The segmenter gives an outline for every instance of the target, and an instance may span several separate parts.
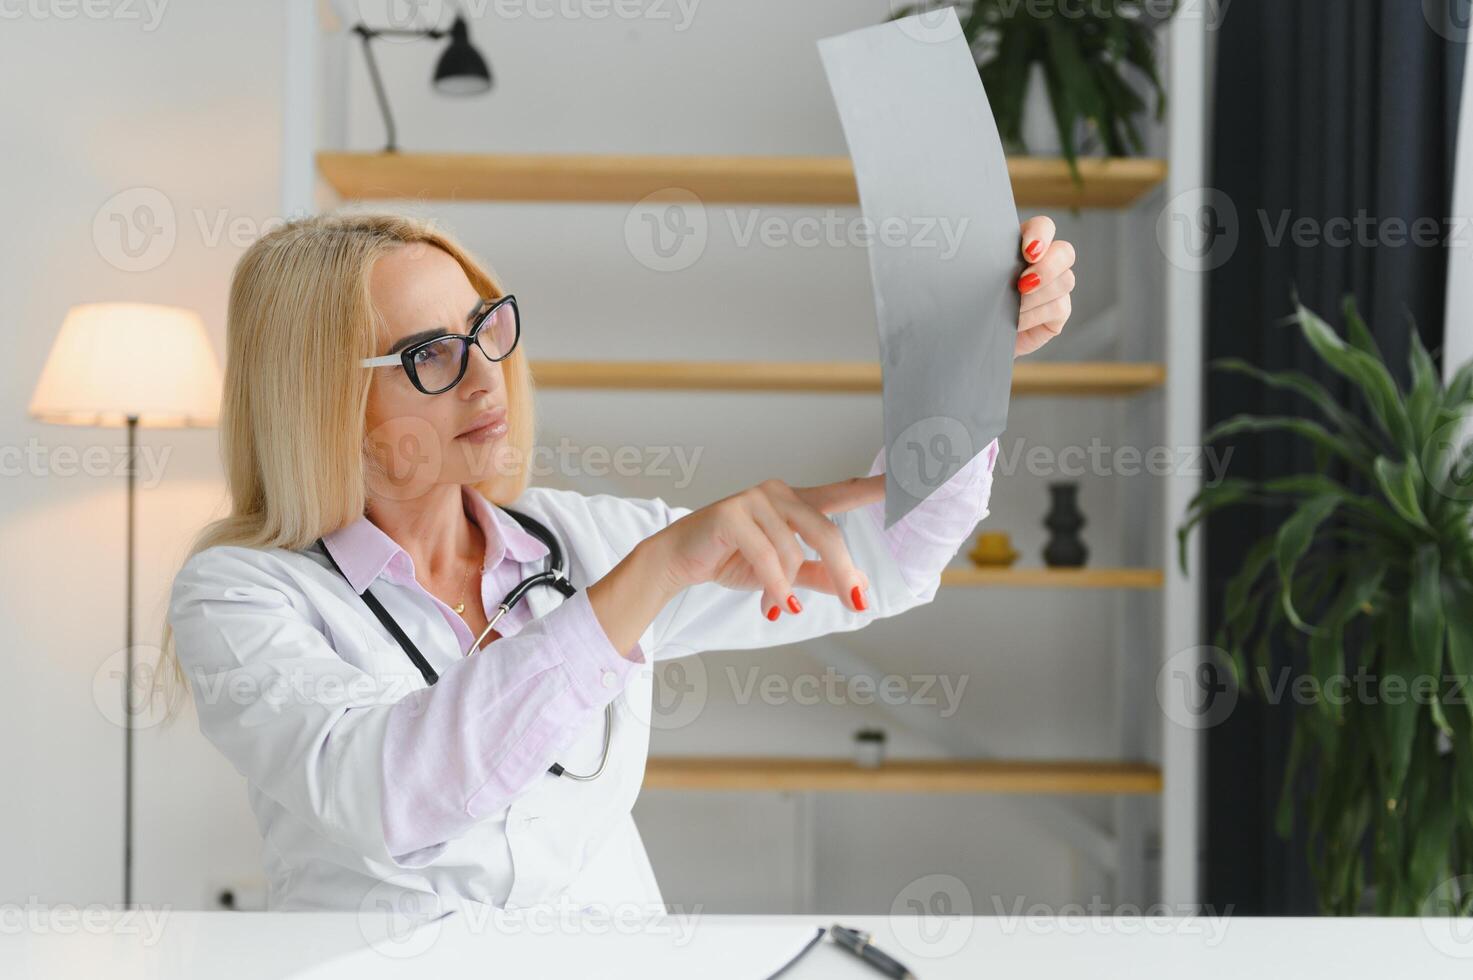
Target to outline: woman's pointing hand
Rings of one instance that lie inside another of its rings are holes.
[[[767,480],[687,514],[647,540],[661,550],[670,586],[676,590],[712,581],[735,590],[762,590],[760,611],[771,621],[784,612],[800,614],[802,607],[792,592],[797,586],[838,596],[847,607],[858,611],[867,608],[868,577],[853,562],[840,529],[828,516],[884,500],[884,475],[875,475],[809,487],[793,487],[777,479]],[[819,555],[818,560],[806,559],[801,544],[806,543]]]

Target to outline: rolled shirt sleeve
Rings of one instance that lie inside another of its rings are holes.
[[[902,574],[912,588],[933,593],[943,571],[989,511],[993,471],[999,448],[998,439],[994,439],[944,484],[889,528],[884,529],[885,505],[883,500],[862,508],[880,528]],[[866,475],[873,476],[885,473],[885,450],[882,446]]]

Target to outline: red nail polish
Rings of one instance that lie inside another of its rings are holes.
[[[1020,279],[1018,285],[1021,293],[1026,294],[1030,293],[1039,287],[1041,280],[1037,274],[1033,273],[1028,273]]]
[[[1038,257],[1038,252],[1041,248],[1041,240],[1033,240],[1025,249],[1025,255],[1032,261],[1036,261]]]
[[[803,607],[795,595],[790,594],[787,598],[787,604],[792,613],[796,614],[801,612]]]
[[[767,611],[767,618],[771,621],[775,621],[780,614],[780,609],[776,604]]]
[[[856,584],[851,591],[851,598],[854,605],[858,610],[865,610],[867,606],[862,588]]]

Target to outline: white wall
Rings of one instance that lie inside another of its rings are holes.
[[[220,216],[256,227],[276,210],[282,4],[175,3],[166,4],[156,20],[143,3],[90,8],[114,15],[90,18],[64,5],[9,5],[0,35],[6,235],[0,243],[0,295],[5,296],[7,356],[0,363],[0,556],[0,615],[9,641],[0,655],[9,681],[0,687],[0,765],[8,788],[0,820],[0,902],[112,902],[121,896],[122,735],[107,678],[123,645],[124,486],[119,463],[123,431],[44,426],[25,418],[27,402],[56,332],[71,303],[125,298],[182,305],[200,311],[221,351],[228,275],[246,240],[215,234]],[[235,876],[255,866],[254,827],[234,771],[199,737],[192,715],[170,730],[142,732],[139,738],[137,900],[198,905],[210,876]],[[144,432],[140,443],[163,468],[162,482],[145,481],[139,492],[138,641],[156,643],[168,583],[190,533],[223,502],[214,431]],[[54,452],[63,447],[115,456],[109,472],[86,475]],[[175,238],[143,238],[143,204],[153,204],[152,226],[172,230]],[[112,216],[140,219],[126,242]],[[104,694],[94,696],[94,677],[101,672]]]
[[[31,386],[69,303],[135,297],[198,307],[223,351],[224,296],[240,244],[212,243],[199,226],[223,212],[257,228],[278,208],[282,10],[277,3],[169,5],[156,31],[116,22],[18,20],[0,33],[0,75],[31,98],[6,100],[5,140],[12,227],[41,232],[7,236],[0,273],[18,344],[0,367],[0,446],[121,445],[121,433],[44,427],[23,418]],[[434,46],[388,42],[378,48],[405,150],[844,154],[843,138],[813,44],[818,38],[885,19],[887,0],[702,0],[672,21],[483,16],[472,29],[499,80],[492,95],[466,102],[429,94]],[[0,554],[24,556],[0,565],[13,683],[0,696],[0,743],[17,802],[0,811],[0,834],[28,845],[0,848],[0,901],[113,901],[118,894],[121,733],[94,702],[93,673],[122,644],[122,480],[23,474],[0,481]],[[523,303],[527,346],[538,357],[873,359],[877,346],[865,255],[859,248],[741,247],[718,212],[704,257],[683,273],[656,274],[635,261],[624,239],[625,206],[473,204],[427,208],[488,262]],[[718,910],[788,909],[807,899],[825,910],[882,911],[912,879],[938,870],[961,877],[981,913],[1018,898],[1055,903],[1101,894],[1107,885],[1089,863],[1040,828],[1027,803],[979,796],[817,799],[814,881],[794,872],[802,804],[786,797],[645,794],[636,811],[669,900]],[[887,673],[968,676],[955,727],[971,726],[999,756],[1112,757],[1117,736],[1112,675],[1117,600],[1109,594],[943,591],[934,604],[849,637],[850,648]],[[699,505],[769,476],[809,484],[862,473],[880,444],[878,398],[547,392],[539,400],[543,444],[671,446],[703,454],[691,483],[652,474],[600,482],[553,474],[543,482]],[[138,901],[200,906],[220,884],[248,881],[257,867],[257,838],[239,780],[199,736],[192,715],[140,737]],[[726,668],[795,674],[823,669],[801,650],[704,657],[712,694],[697,720],[654,737],[654,751],[844,754],[854,727],[886,723],[896,753],[934,755],[937,746],[899,730],[874,708],[735,704]],[[214,432],[145,434],[144,445],[169,454],[165,480],[141,493],[140,637],[155,637],[169,581],[190,532],[223,504]],[[1111,356],[1118,343],[1110,324],[1151,327],[1151,301],[1115,285],[1131,270],[1113,217],[1055,215],[1081,253],[1074,326],[1046,355],[1068,360]],[[178,241],[167,261],[145,272],[120,272],[93,241],[93,218],[111,195],[140,185],[163,191],[175,210]],[[1004,447],[1117,443],[1110,404],[1016,402]],[[1048,478],[1027,472],[999,473],[990,526],[1009,531],[1028,562],[1038,563]],[[1142,484],[1087,476],[1082,494],[1094,562],[1120,560],[1116,500]],[[383,135],[358,51],[349,49],[349,115],[339,123],[350,149],[376,149]],[[1081,810],[1106,825],[1113,810],[1097,799]],[[856,850],[878,857],[864,874],[846,864]],[[341,5],[382,23],[373,2]],[[760,208],[759,217],[814,212]]]

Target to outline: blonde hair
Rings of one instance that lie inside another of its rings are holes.
[[[225,365],[220,420],[220,447],[230,503],[230,515],[208,524],[194,539],[185,560],[206,548],[222,545],[299,550],[364,515],[367,499],[367,479],[375,463],[366,447],[366,417],[372,372],[359,365],[359,358],[374,356],[381,319],[370,301],[370,273],[377,260],[400,246],[415,245],[438,247],[456,260],[483,300],[505,295],[496,278],[451,237],[426,220],[401,214],[340,210],[293,220],[254,241],[235,266],[228,302]],[[532,380],[521,343],[501,364],[507,389],[509,429],[503,447],[516,466],[497,465],[497,474],[474,487],[495,504],[511,503],[528,487],[534,431]],[[154,684],[162,683],[170,717],[175,713],[186,685],[166,618]]]

